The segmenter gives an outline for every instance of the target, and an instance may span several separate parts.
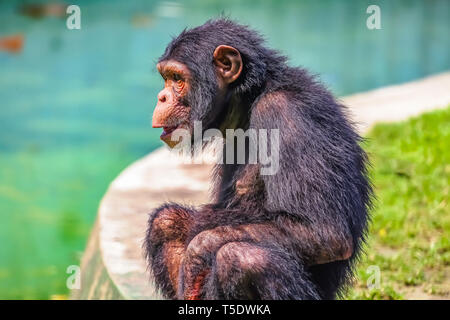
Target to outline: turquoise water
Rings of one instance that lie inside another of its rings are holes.
[[[222,12],[261,31],[271,45],[288,55],[292,65],[302,65],[319,74],[334,93],[343,95],[410,80],[450,69],[450,1],[436,1],[229,1],[221,3],[206,0],[177,2],[137,1],[106,1],[73,1],[80,5],[82,13],[82,29],[69,31],[64,19],[52,18],[34,19],[17,14],[18,1],[0,2],[0,36],[21,33],[25,36],[24,50],[18,55],[0,52],[0,263],[0,298],[49,298],[53,295],[67,294],[65,283],[67,265],[78,264],[96,214],[98,204],[110,181],[127,165],[161,145],[158,138],[160,130],[150,128],[150,120],[157,93],[162,84],[153,64],[170,39],[186,26],[195,26]],[[374,2],[381,6],[382,30],[367,30],[365,8]]]

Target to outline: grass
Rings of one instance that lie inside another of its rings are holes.
[[[369,240],[366,249],[367,254],[359,265],[357,271],[358,279],[354,287],[347,295],[347,299],[450,299],[450,212],[449,205],[450,171],[450,107],[444,110],[435,111],[401,123],[376,125],[368,134],[365,149],[369,152],[373,166],[371,173],[377,197],[376,207],[374,211]],[[378,288],[368,289],[367,282],[372,283],[374,273],[370,266],[378,266],[380,273],[380,284]]]

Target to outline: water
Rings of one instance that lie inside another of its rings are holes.
[[[374,1],[230,1],[220,4],[210,1],[185,1],[181,4],[143,0],[127,1],[100,1],[77,1],[82,11],[82,30],[66,30],[64,19],[48,18],[36,20],[17,14],[18,1],[0,2],[0,35],[23,33],[25,37],[25,48],[18,56],[0,52],[0,243],[0,298],[48,298],[56,294],[67,294],[65,269],[72,264],[78,264],[96,214],[97,206],[109,183],[128,164],[161,145],[158,139],[160,129],[150,129],[150,116],[162,83],[153,64],[170,39],[186,26],[195,26],[222,12],[261,31],[267,38],[269,45],[279,49],[289,56],[291,65],[303,65],[319,75],[336,95],[343,95],[410,80],[450,69],[449,37],[450,1],[375,1],[381,8],[382,30],[367,30],[365,8]]]

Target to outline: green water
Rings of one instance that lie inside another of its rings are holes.
[[[265,33],[270,45],[279,49],[289,56],[291,64],[306,66],[321,77],[337,96],[407,81],[450,69],[450,1],[230,1],[219,3],[212,1],[182,1],[183,5],[145,0],[135,1],[106,1],[72,1],[82,8],[82,30],[66,30],[64,19],[50,18],[36,20],[16,14],[19,1],[0,2],[0,36],[21,33],[25,36],[24,50],[16,56],[0,51],[0,298],[35,298],[46,299],[56,294],[67,294],[65,270],[69,265],[78,264],[96,214],[98,204],[110,181],[127,165],[161,145],[158,139],[160,132],[149,127],[156,94],[162,83],[154,68],[154,63],[169,40],[186,26],[195,26],[223,12]],[[365,23],[367,16],[365,9],[374,2],[381,6],[382,30],[367,30]]]

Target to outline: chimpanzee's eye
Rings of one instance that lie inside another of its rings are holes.
[[[173,80],[176,81],[181,81],[182,80],[180,75],[176,73],[174,73],[173,76]]]

